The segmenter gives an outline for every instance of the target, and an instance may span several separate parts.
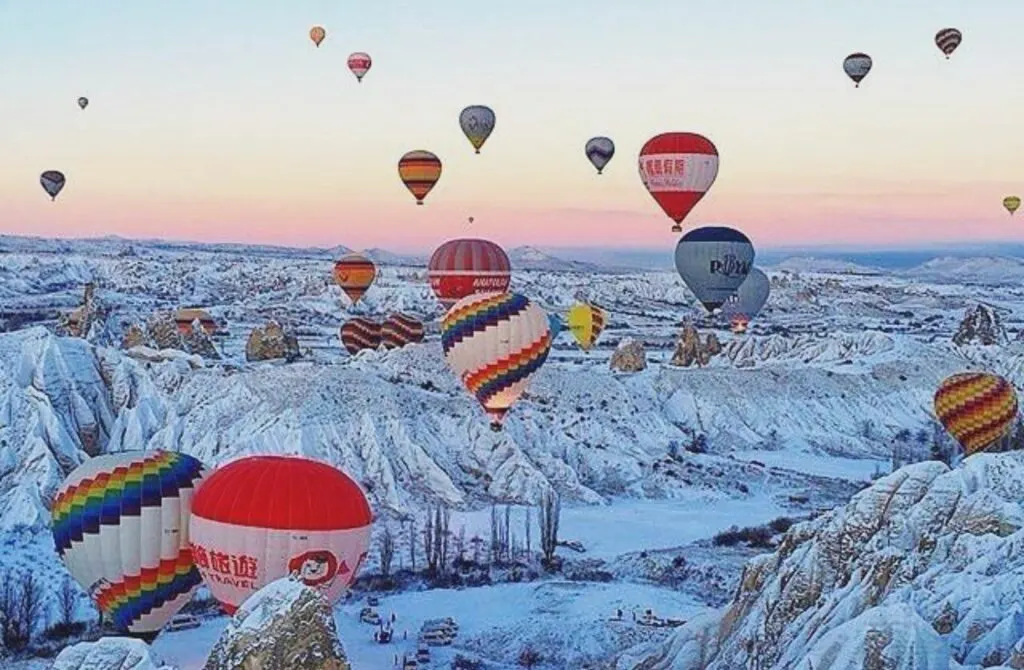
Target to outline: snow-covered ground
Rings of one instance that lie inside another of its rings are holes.
[[[490,504],[514,504],[512,532],[524,541],[524,509],[552,489],[563,497],[560,539],[580,542],[586,553],[559,549],[565,558],[612,560],[626,553],[678,548],[733,526],[747,526],[835,507],[875,475],[888,472],[894,445],[933,429],[931,402],[936,384],[949,373],[982,366],[1024,383],[1024,344],[1012,340],[1024,322],[1023,266],[1014,259],[963,260],[944,259],[901,273],[796,258],[768,270],[773,296],[747,336],[699,315],[692,296],[673,272],[636,272],[563,262],[529,248],[511,255],[516,263],[512,288],[563,314],[576,299],[591,300],[609,310],[610,320],[595,350],[583,355],[565,331],[525,397],[511,410],[503,433],[491,433],[477,404],[450,374],[437,341],[438,307],[418,260],[374,252],[388,261],[362,302],[352,309],[330,278],[330,260],[342,251],[196,246],[122,241],[47,241],[0,237],[0,331],[0,380],[0,544],[0,572],[40,565],[52,583],[63,575],[48,543],[49,504],[62,478],[91,454],[124,449],[178,448],[212,465],[246,453],[299,453],[333,462],[364,484],[382,527],[439,503],[452,509],[450,530],[489,538]],[[501,661],[501,650],[536,638],[549,655],[564,654],[579,637],[583,651],[609,653],[626,646],[628,636],[591,625],[622,602],[625,609],[646,605],[665,615],[687,615],[701,606],[678,591],[627,575],[611,584],[542,582],[388,595],[405,620],[453,614],[464,625],[458,643]],[[130,323],[141,323],[156,309],[203,306],[221,323],[219,362],[167,355],[148,361],[118,348]],[[383,316],[396,310],[416,315],[427,323],[427,341],[395,351],[348,355],[338,344],[337,329],[350,314]],[[250,330],[273,317],[295,332],[305,355],[298,363],[246,363],[243,350]],[[994,347],[956,346],[950,341],[964,313],[981,301],[994,307],[1011,340]],[[680,326],[688,320],[720,339],[725,350],[705,369],[668,366]],[[77,306],[88,281],[109,313],[89,341],[52,335],[59,314]],[[369,643],[370,628],[354,623],[355,605],[345,605],[337,615],[356,668],[372,667],[395,652]],[[613,373],[606,365],[616,343],[629,336],[647,345],[649,368],[637,374]],[[192,654],[213,644],[219,622],[194,631],[165,635],[156,645],[164,653]],[[706,454],[687,451],[695,441],[705,441]],[[540,536],[532,509],[533,547]],[[549,633],[559,621],[570,634]]]

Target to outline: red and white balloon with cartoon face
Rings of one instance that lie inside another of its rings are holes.
[[[190,536],[194,561],[212,594],[231,614],[252,594],[269,583],[289,575],[322,592],[332,604],[339,601],[356,576],[367,555],[373,514],[361,488],[343,472],[325,463],[293,456],[253,456],[231,462],[215,470],[193,497]]]

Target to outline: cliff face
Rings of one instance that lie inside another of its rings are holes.
[[[731,603],[714,614],[690,621],[666,643],[632,650],[618,660],[618,669],[663,670],[765,668],[812,670],[937,670],[941,668],[1024,667],[1024,511],[1024,452],[975,455],[953,471],[939,461],[910,465],[878,481],[854,497],[848,505],[791,529],[776,552],[753,559],[745,568],[741,584]]]

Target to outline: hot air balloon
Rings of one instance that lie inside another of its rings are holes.
[[[940,49],[948,60],[951,55],[955,51],[962,41],[962,32],[955,28],[945,28],[938,31],[935,36],[935,44]]]
[[[843,68],[845,72],[855,83],[855,87],[859,87],[860,82],[865,78],[871,69],[873,64],[871,57],[866,54],[860,53],[853,53],[845,58],[843,64]]]
[[[265,456],[244,457],[217,468],[206,480],[193,498],[190,531],[194,559],[211,593],[228,613],[232,613],[252,594],[272,581],[291,575],[320,592],[334,605],[341,599],[366,559],[373,517],[364,493],[348,475],[329,465],[297,456]]]
[[[310,39],[313,41],[316,47],[319,47],[322,42],[326,36],[326,32],[324,28],[320,26],[313,26],[309,32]]]
[[[89,105],[89,100],[85,97],[79,97],[77,101],[79,107],[83,110]]]
[[[702,227],[689,232],[678,241],[675,252],[675,263],[677,270],[687,285],[709,312],[721,307],[740,287],[748,275],[753,264],[755,253],[752,243],[742,232],[726,227]]]
[[[569,328],[580,346],[584,351],[588,351],[596,342],[606,322],[606,313],[598,307],[583,303],[577,303],[570,308],[567,319]]]
[[[372,284],[376,275],[376,265],[370,258],[358,253],[349,253],[334,263],[333,276],[336,282],[342,289],[354,305],[358,302]]]
[[[1007,380],[995,374],[970,372],[955,374],[945,379],[940,385],[934,397],[934,407],[936,415],[945,428],[960,444],[968,456],[989,447],[1007,434],[1017,417],[1018,403],[1014,388]]]
[[[348,58],[347,63],[348,67],[356,77],[357,81],[361,83],[362,79],[370,69],[372,65],[372,59],[367,53],[361,52],[354,52]]]
[[[1003,199],[1003,205],[1005,209],[1007,209],[1012,216],[1019,207],[1020,207],[1021,203],[1021,198],[1017,196],[1008,196]]]
[[[72,471],[59,488],[51,510],[55,547],[73,578],[88,592],[102,614],[119,630],[151,641],[174,615],[190,600],[201,581],[189,544],[189,524],[193,494],[205,474],[202,463],[190,456],[175,452],[153,451],[130,451],[93,457]]]
[[[439,158],[431,152],[423,150],[417,150],[406,153],[398,162],[398,170],[400,178],[408,189],[415,196],[417,205],[424,205],[423,200],[436,184],[442,174],[442,164]]]
[[[473,223],[475,219],[474,218],[473,216],[469,216],[468,219],[468,223],[471,224]]]
[[[650,139],[642,148],[639,155],[639,172],[643,184],[668,216],[674,221],[673,232],[682,232],[681,222],[712,186],[718,173],[719,159],[717,149],[711,141],[701,135],[685,132],[673,132],[658,135]]]
[[[508,256],[500,246],[488,239],[450,239],[435,250],[428,264],[428,277],[432,289],[443,306],[448,309],[462,298],[477,293],[507,292],[510,283],[511,267]]]
[[[604,168],[612,158],[615,152],[615,147],[614,143],[610,138],[604,137],[594,137],[587,141],[585,148],[585,154],[588,159],[597,170],[598,174],[601,175]]]
[[[422,322],[411,316],[400,313],[389,314],[382,325],[380,331],[381,343],[388,349],[400,348],[412,343],[417,343],[422,341],[424,337],[424,326]]]
[[[752,267],[748,275],[734,295],[730,297],[722,307],[722,312],[729,320],[734,332],[744,332],[750,321],[755,318],[766,303],[770,293],[770,282],[766,274],[757,268]]]
[[[442,346],[449,365],[455,374],[478,400],[490,418],[492,430],[499,431],[507,411],[526,389],[531,378],[546,360],[550,348],[551,338],[547,313],[523,295],[515,293],[492,293],[467,296],[454,305],[442,319]]]
[[[64,187],[66,182],[64,174],[59,171],[44,171],[40,177],[40,183],[47,194],[54,200]]]
[[[460,114],[459,122],[463,132],[469,140],[478,155],[483,145],[493,131],[496,119],[495,114],[490,107],[479,105],[474,105],[465,108]]]
[[[382,324],[371,319],[360,317],[355,317],[350,319],[341,327],[339,336],[342,344],[350,354],[354,355],[365,349],[377,349],[381,342]]]

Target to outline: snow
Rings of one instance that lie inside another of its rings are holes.
[[[871,459],[853,459],[795,451],[748,450],[733,453],[736,458],[748,461],[759,461],[769,467],[786,469],[826,477],[858,482],[869,481],[880,473],[889,473],[890,461]]]

